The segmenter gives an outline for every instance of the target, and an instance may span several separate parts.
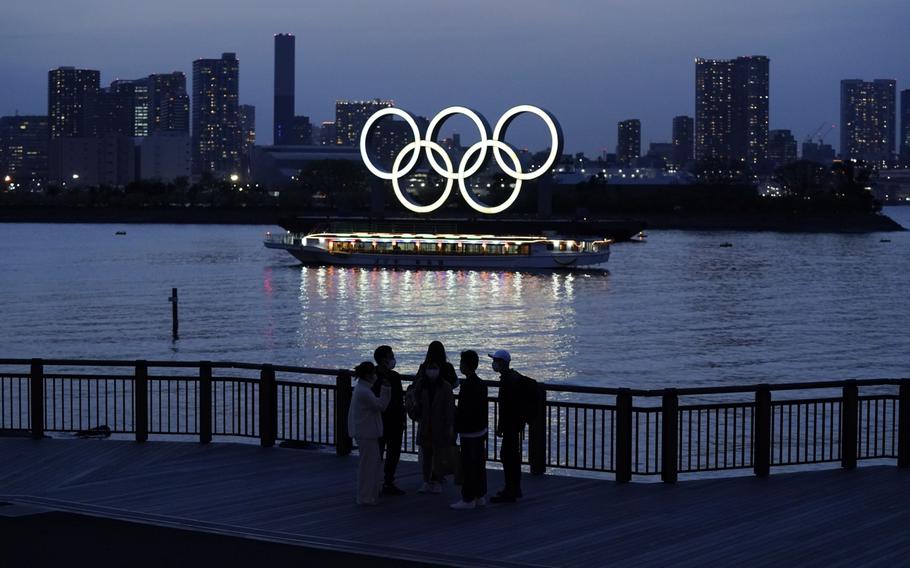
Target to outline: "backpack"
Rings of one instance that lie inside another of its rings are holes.
[[[421,411],[419,397],[416,381],[411,383],[405,391],[404,400],[404,405],[407,416],[412,420],[416,421],[420,419]]]
[[[517,373],[521,382],[521,398],[520,411],[522,423],[530,425],[536,418],[541,410],[540,386],[536,380]]]

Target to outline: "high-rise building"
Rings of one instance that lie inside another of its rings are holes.
[[[910,89],[901,91],[900,102],[901,125],[900,136],[900,154],[903,167],[910,167]]]
[[[150,93],[149,120],[149,132],[177,132],[189,134],[189,99],[186,89],[186,78],[183,72],[173,72],[165,74],[152,74],[148,78]]]
[[[111,83],[110,87],[103,90],[100,99],[100,118],[98,135],[113,134],[130,137],[143,137],[148,135],[150,131],[149,115],[150,107],[150,95],[149,80],[146,78],[134,80],[117,80]]]
[[[371,132],[368,141],[368,150],[374,158],[376,164],[387,171],[391,170],[395,160],[406,145],[414,141],[414,135],[408,123],[402,120],[393,120],[388,116],[376,122]],[[414,120],[420,132],[426,132],[429,127],[429,120],[422,116],[415,116]],[[459,163],[454,158],[453,163]]]
[[[710,177],[735,177],[762,170],[767,159],[769,116],[769,59],[764,56],[747,56],[729,60],[696,59],[695,157],[701,172]]]
[[[313,142],[313,132],[309,117],[300,115],[293,117],[289,144],[294,145],[311,145]]]
[[[337,144],[337,140],[336,125],[334,121],[323,121],[320,126],[319,131],[319,145],[333,145]]]
[[[896,82],[892,80],[876,80],[869,82],[857,79],[841,80],[841,106],[840,157],[846,160],[862,160],[878,166],[886,165],[893,160],[895,151],[896,113]]]
[[[276,34],[274,46],[274,109],[273,144],[278,145],[292,144],[292,132],[294,124],[295,100],[295,37],[290,34]]]
[[[672,165],[675,169],[680,170],[687,168],[693,158],[694,138],[694,121],[692,117],[686,116],[677,116],[673,118],[672,127],[672,142],[673,146]]]
[[[48,171],[48,149],[49,125],[47,116],[17,116],[0,117],[0,179],[10,178],[10,183],[23,187],[36,187],[47,179]]]
[[[242,142],[241,159],[241,169],[244,176],[249,176],[251,163],[252,151],[256,141],[256,110],[254,105],[240,105],[239,108]]]
[[[824,143],[820,140],[816,141],[808,140],[802,143],[802,159],[825,165],[831,165],[836,156],[835,149],[829,144]]]
[[[239,62],[234,53],[224,53],[220,59],[198,59],[193,62],[192,144],[193,150],[193,172],[197,174],[210,173],[221,178],[239,172],[242,147],[242,138],[238,98],[239,82]]]
[[[359,145],[359,139],[362,128],[371,115],[381,109],[394,106],[393,100],[382,100],[378,99],[367,101],[346,101],[342,100],[336,101],[335,127],[337,144],[354,146]]]
[[[797,142],[790,130],[781,129],[769,131],[768,140],[768,159],[774,169],[797,161]]]
[[[78,69],[71,67],[59,67],[48,72],[48,114],[50,138],[95,136],[98,132],[98,126],[100,95],[100,72],[96,70]]]
[[[639,119],[629,119],[618,123],[618,129],[617,158],[620,165],[625,166],[631,166],[641,156],[641,125]]]

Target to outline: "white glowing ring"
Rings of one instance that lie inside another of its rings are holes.
[[[514,170],[509,167],[502,158],[499,146],[493,145],[494,157],[502,170],[517,180],[533,180],[545,174],[556,162],[559,156],[561,136],[556,122],[552,116],[541,108],[530,105],[518,105],[505,112],[495,126],[492,137],[494,141],[501,142],[510,122],[519,115],[525,113],[531,113],[542,119],[548,128],[551,138],[551,144],[550,153],[546,161],[538,170],[528,173],[522,173],[520,167]]]
[[[420,130],[414,119],[406,112],[397,108],[392,107],[388,107],[380,110],[373,114],[365,123],[361,133],[360,142],[360,149],[362,158],[369,171],[379,178],[386,180],[396,180],[396,173],[385,172],[377,168],[371,161],[367,152],[367,141],[370,130],[375,123],[384,116],[392,115],[397,116],[405,120],[411,128],[415,141],[420,141],[421,137]],[[415,148],[407,165],[398,175],[401,176],[407,175],[416,165],[419,159],[420,155],[419,149]]]
[[[448,117],[456,114],[460,114],[472,120],[480,133],[480,140],[477,144],[481,144],[482,152],[473,166],[466,172],[459,171],[458,175],[466,177],[473,175],[481,168],[486,158],[486,143],[489,138],[489,126],[481,115],[466,107],[458,106],[453,106],[444,109],[435,115],[429,124],[426,134],[426,140],[435,141],[439,128]],[[449,179],[454,173],[451,169],[444,171],[435,160],[429,147],[427,147],[426,152],[429,163],[436,173]]]
[[[515,178],[514,188],[507,200],[497,206],[492,207],[478,201],[471,195],[466,186],[465,179],[470,176],[463,173],[465,165],[473,154],[481,149],[485,150],[487,146],[491,146],[495,152],[501,150],[506,152],[513,162],[517,170],[521,170],[521,164],[518,156],[510,146],[498,140],[493,139],[486,141],[482,146],[480,142],[474,144],[465,152],[460,163],[457,179],[459,184],[460,193],[470,207],[482,213],[489,214],[495,214],[505,210],[512,205],[519,196],[522,182],[521,178]]]
[[[446,186],[440,198],[428,205],[419,205],[406,196],[399,186],[399,179],[407,174],[400,171],[400,165],[405,155],[409,152],[418,157],[420,153],[420,148],[426,148],[428,155],[432,150],[442,155],[446,167],[446,171],[454,173],[451,160],[443,147],[433,141],[418,139],[414,142],[408,143],[397,156],[393,164],[391,178],[393,189],[400,202],[408,209],[416,213],[429,213],[441,207],[452,192],[454,176],[446,175]]]

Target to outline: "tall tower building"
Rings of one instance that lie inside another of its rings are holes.
[[[392,100],[382,100],[378,99],[367,101],[336,101],[335,129],[336,139],[336,144],[352,146],[359,145],[359,139],[362,128],[370,116],[380,109],[395,106]]]
[[[694,121],[691,116],[674,116],[672,124],[672,142],[673,146],[672,165],[675,169],[680,170],[686,168],[693,158],[694,138]]]
[[[110,87],[103,90],[101,98],[101,124],[98,134],[113,134],[131,137],[143,137],[149,134],[149,129],[150,92],[148,79],[118,80],[111,83]]]
[[[174,72],[165,74],[153,74],[148,77],[150,102],[149,107],[149,132],[152,134],[160,132],[177,132],[189,134],[189,99],[186,89],[186,78],[183,72]]]
[[[100,89],[100,72],[96,70],[78,69],[71,67],[60,67],[48,72],[48,114],[50,138],[77,137],[95,136],[98,132],[98,124]]]
[[[295,37],[290,34],[276,34],[274,46],[274,105],[273,144],[278,145],[291,143],[295,106]]]
[[[695,129],[695,156],[700,168],[708,168],[712,174],[721,177],[733,177],[763,169],[767,159],[769,117],[769,59],[764,56],[747,56],[729,60],[696,59],[696,106]]]
[[[895,150],[896,114],[896,82],[892,80],[875,80],[871,82],[855,79],[841,80],[841,115],[840,148],[841,158],[847,160],[862,160],[881,166],[893,161]]]
[[[49,129],[48,116],[17,116],[0,117],[0,179],[6,180],[7,175],[17,186],[34,187],[47,179],[48,171],[48,147]]]
[[[910,89],[901,91],[900,104],[901,123],[900,138],[900,154],[903,167],[910,167]]]
[[[210,173],[223,178],[239,171],[242,142],[238,97],[239,85],[239,62],[234,53],[224,53],[220,59],[198,59],[193,62],[192,148],[193,152],[193,170],[195,174]]]
[[[774,169],[797,161],[797,142],[790,130],[769,130],[768,153],[768,158],[771,165]]]
[[[632,166],[641,154],[641,125],[639,119],[629,119],[618,123],[618,140],[616,153],[618,163],[623,166]]]

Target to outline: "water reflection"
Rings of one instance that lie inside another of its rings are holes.
[[[443,341],[453,358],[460,350],[473,349],[483,353],[499,348],[509,348],[520,366],[539,368],[542,363],[549,369],[567,368],[578,344],[576,310],[573,302],[575,275],[568,273],[520,273],[473,271],[440,271],[321,267],[302,266],[296,269],[299,275],[297,345],[304,352],[328,348],[343,360],[354,361],[367,357],[378,344],[391,344],[396,348],[404,372],[414,372],[427,343],[437,339]],[[554,373],[554,377],[566,378],[565,373]]]

